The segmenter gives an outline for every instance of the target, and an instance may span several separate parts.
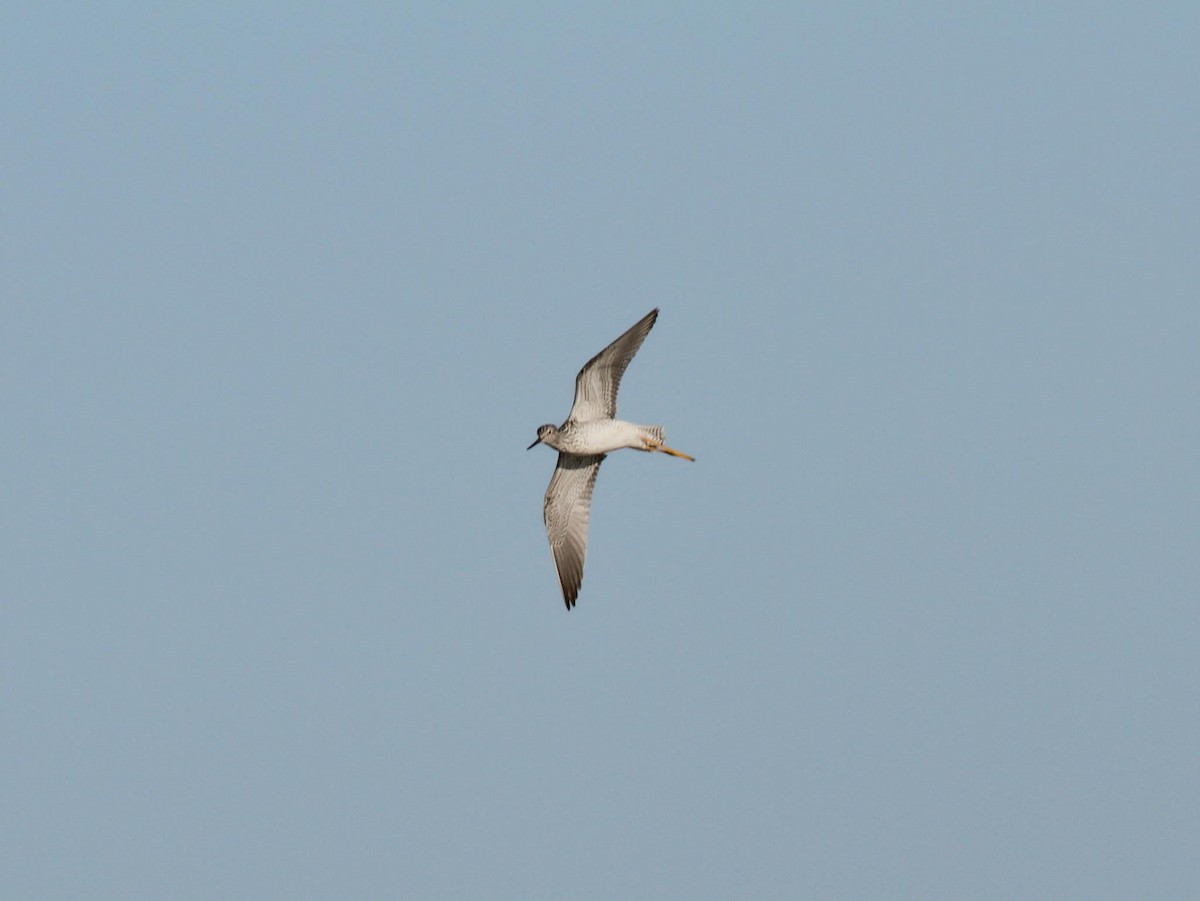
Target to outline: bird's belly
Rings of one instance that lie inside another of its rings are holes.
[[[603,454],[624,448],[644,449],[644,444],[639,427],[631,423],[617,420],[601,420],[570,424],[560,435],[559,449],[571,454]]]

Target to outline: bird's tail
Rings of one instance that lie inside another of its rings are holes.
[[[654,450],[653,446],[660,444],[665,440],[664,430],[662,426],[656,425],[638,425],[638,431],[643,441],[647,446],[646,450]]]

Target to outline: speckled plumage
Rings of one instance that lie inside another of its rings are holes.
[[[665,446],[662,426],[640,425],[615,419],[617,393],[625,370],[655,323],[658,313],[656,308],[585,364],[577,376],[574,402],[567,419],[560,427],[549,424],[539,427],[536,440],[529,448],[543,442],[559,451],[557,465],[545,495],[544,520],[566,606],[570,610],[576,602],[582,580],[587,540],[591,498],[598,470],[607,453],[624,448],[662,452],[692,460],[690,456]]]

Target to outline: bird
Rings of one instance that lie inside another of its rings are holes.
[[[544,521],[566,607],[569,611],[575,606],[582,583],[592,494],[598,471],[608,453],[624,448],[663,453],[694,462],[695,458],[666,445],[663,426],[636,424],[616,419],[616,400],[622,376],[660,314],[656,307],[585,364],[576,377],[574,400],[566,421],[560,426],[545,424],[537,428],[537,437],[527,450],[542,443],[558,451],[557,463],[544,497]]]

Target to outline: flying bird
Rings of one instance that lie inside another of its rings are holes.
[[[544,443],[558,451],[558,460],[544,498],[544,521],[567,610],[575,605],[582,581],[592,493],[599,468],[608,453],[623,448],[664,453],[694,462],[695,458],[665,445],[663,427],[656,425],[640,425],[616,419],[616,399],[622,375],[654,324],[659,312],[657,307],[585,364],[576,377],[574,401],[566,421],[560,426],[546,424],[537,428],[537,438],[527,449]]]

